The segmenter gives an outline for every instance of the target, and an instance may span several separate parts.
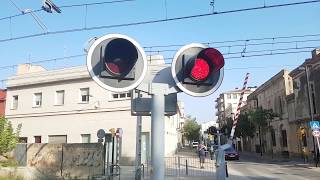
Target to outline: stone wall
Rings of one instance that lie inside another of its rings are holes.
[[[33,178],[38,179],[56,179],[65,178],[69,179],[76,178],[83,178],[87,179],[92,177],[99,176],[103,175],[104,162],[103,155],[103,145],[99,143],[77,143],[73,144],[27,144],[26,152],[24,152],[27,156],[26,161],[26,167],[30,169],[32,174]],[[20,150],[15,153],[23,153]],[[16,154],[16,158],[20,155]]]

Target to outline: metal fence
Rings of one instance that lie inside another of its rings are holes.
[[[199,158],[195,157],[182,157],[178,156],[176,157],[166,157],[165,160],[165,168],[166,166],[165,172],[166,176],[214,176],[215,168],[214,164],[214,160],[208,159],[206,158],[202,169],[201,167]]]

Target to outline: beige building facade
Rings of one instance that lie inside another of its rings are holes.
[[[306,159],[306,160],[313,161],[314,153],[317,149],[316,144],[316,139],[312,135],[312,131],[309,124],[312,115],[314,120],[320,121],[320,49],[315,49],[312,53],[312,58],[308,59],[302,64],[294,70],[290,72],[290,76],[292,76],[293,82],[294,92],[287,97],[288,104],[289,118],[289,124],[291,129],[293,133],[291,134],[293,138],[290,143],[295,144],[295,153],[299,156]],[[308,82],[307,81],[306,72],[309,75]]]
[[[217,124],[218,122],[219,127],[222,127],[225,123],[226,125],[226,119],[229,118],[233,118],[236,112],[240,97],[241,91],[243,90],[239,89],[235,89],[235,90],[228,91],[220,94],[218,98],[215,100],[216,104],[215,109],[216,107]],[[255,91],[256,87],[249,87],[245,90],[243,98],[242,105],[243,107],[246,103],[246,102],[248,95]]]
[[[122,128],[123,132],[121,147],[121,156],[120,163],[133,164],[135,158],[136,136],[136,116],[131,116],[131,92],[115,93],[103,89],[92,80],[85,66],[54,70],[47,71],[38,67],[36,72],[29,71],[35,68],[25,66],[18,68],[20,73],[15,76],[10,77],[7,83],[7,97],[6,116],[12,123],[14,127],[22,125],[20,136],[21,142],[34,143],[83,143],[98,142],[97,131],[103,129],[108,132],[112,128]],[[184,109],[179,102],[177,114],[169,117],[165,117],[165,138],[166,142],[165,151],[165,156],[170,156],[176,152],[179,139],[179,129],[183,119]],[[150,117],[142,117],[142,154],[143,162],[150,160],[151,128],[151,121]]]
[[[246,111],[254,110],[260,108],[267,110],[272,110],[272,112],[276,114],[276,117],[268,121],[268,127],[265,129],[260,129],[260,133],[257,128],[257,131],[255,135],[248,144],[245,145],[245,149],[248,150],[259,153],[266,153],[270,155],[277,156],[288,156],[293,150],[295,148],[293,144],[289,142],[290,136],[292,133],[289,127],[288,113],[286,97],[293,92],[292,79],[289,75],[289,71],[285,70],[282,70],[274,76],[259,87],[258,89],[248,96],[247,102]]]

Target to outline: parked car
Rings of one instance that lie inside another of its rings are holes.
[[[236,159],[234,160],[239,160],[239,156],[240,156],[238,152],[232,147],[231,147],[225,150],[225,159],[227,160]]]
[[[192,148],[197,148],[199,144],[198,142],[192,142]]]

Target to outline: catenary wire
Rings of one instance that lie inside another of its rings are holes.
[[[288,6],[292,6],[305,4],[318,3],[320,2],[320,0],[314,0],[312,1],[308,1],[289,3],[280,4],[264,6],[259,6],[255,7],[224,11],[218,12],[201,14],[184,16],[178,17],[151,20],[145,21],[126,23],[120,24],[106,25],[87,27],[83,27],[71,29],[60,30],[42,33],[13,37],[2,39],[0,39],[0,43],[10,41],[28,38],[37,37],[46,35],[50,35],[66,33],[85,31],[104,29],[106,29],[124,27],[142,25],[149,24],[180,20],[196,18],[202,17],[211,16],[222,14],[226,14],[240,12],[257,10],[275,8]]]
[[[112,1],[106,1],[91,3],[77,4],[69,5],[59,6],[60,9],[66,8],[77,7],[81,7],[97,5],[107,4],[118,3],[133,1],[137,1],[135,0],[116,0]],[[39,12],[43,10],[41,9],[36,9],[38,10],[33,10],[28,12],[20,13],[15,15],[9,16],[4,17],[0,18],[0,22],[2,20],[11,19],[16,17],[25,15],[31,13]]]
[[[315,46],[314,47],[310,47],[290,48],[286,48],[276,49],[270,50],[271,49],[266,50],[252,51],[243,52],[227,53],[223,53],[223,55],[231,55],[239,54],[239,56],[224,57],[226,58],[224,59],[233,59],[244,58],[262,56],[277,55],[286,54],[299,53],[306,52],[310,52],[310,49],[319,48]],[[38,60],[30,62],[27,63],[29,64],[38,64],[50,62],[68,60],[66,59],[71,59],[79,57],[83,57],[87,55],[85,54],[75,54],[77,55],[73,55],[61,57],[52,58],[48,59]],[[13,68],[18,66],[18,64],[14,64],[12,65],[2,66],[1,65],[0,70]],[[269,53],[253,54],[249,54],[252,53],[263,52],[267,52],[269,51]],[[165,60],[172,60],[172,58],[170,58],[166,57]],[[283,52],[275,52],[277,51],[285,51]],[[148,54],[151,55],[158,55],[156,54]],[[292,50],[299,50],[297,51],[290,51]],[[304,50],[304,49],[308,49],[309,50]],[[245,55],[248,54],[250,55]]]

